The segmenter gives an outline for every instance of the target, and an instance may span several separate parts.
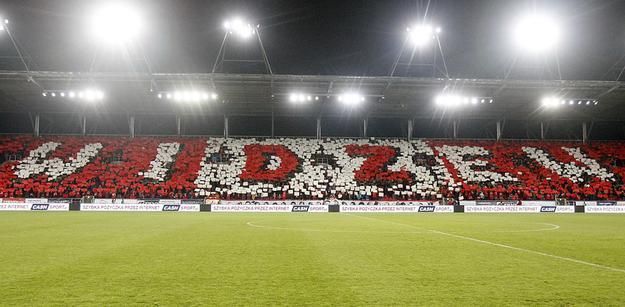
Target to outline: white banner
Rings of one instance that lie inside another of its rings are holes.
[[[340,208],[340,212],[352,213],[356,213],[360,212],[365,213],[373,213],[377,212],[382,213],[454,213],[454,206],[444,206],[422,205],[388,206],[390,205],[359,205],[355,206],[349,205],[342,205]]]
[[[556,205],[555,201],[522,201],[522,205],[525,206],[556,206]]]
[[[161,199],[160,202],[160,204],[181,204],[181,200],[179,199]]]
[[[597,201],[576,201],[576,205],[581,206],[579,205],[588,206],[597,206]]]
[[[52,204],[44,203],[37,204],[25,203],[0,203],[0,211],[69,211],[69,203],[50,203]]]
[[[35,204],[43,204],[48,203],[48,199],[42,198],[26,198],[25,201],[26,203]]]
[[[488,206],[484,205],[482,206],[465,206],[464,209],[466,213],[575,213],[575,206]]]
[[[300,205],[266,205],[258,204],[254,205],[236,204],[222,204],[218,205],[211,205],[211,212],[278,212],[282,212],[313,213],[328,213],[328,206],[322,205],[306,205],[308,204]]]
[[[338,202],[342,206],[435,206],[440,203],[437,201],[430,201],[432,202],[424,201],[372,201],[346,200],[342,200]]]
[[[112,211],[135,212],[200,212],[200,205],[196,204],[187,204],[183,205],[171,204],[81,204],[81,211]]]
[[[112,203],[119,204],[137,204],[139,203],[139,199],[114,199],[116,200],[111,199],[99,198],[95,198],[93,202],[93,203],[98,204],[114,204]]]
[[[585,213],[625,213],[625,206],[585,206]]]

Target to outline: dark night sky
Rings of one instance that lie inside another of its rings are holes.
[[[142,1],[126,1],[142,9],[145,18],[149,25],[142,38],[141,45],[144,52],[131,52],[133,62],[114,54],[100,51],[95,70],[100,71],[143,69],[138,59],[144,53],[156,72],[209,72],[223,35],[222,24],[225,18],[236,14],[247,16],[263,26],[262,36],[275,72],[281,74],[364,75],[387,75],[405,37],[405,28],[422,16],[428,0],[322,0],[310,1],[288,0],[225,1],[195,0],[148,0]],[[428,19],[443,28],[442,43],[452,76],[464,78],[501,78],[515,54],[509,35],[511,21],[521,12],[528,11],[534,6],[560,17],[566,34],[558,55],[564,79],[605,79],[606,72],[625,52],[625,0],[556,0],[534,1],[506,0],[432,0]],[[87,71],[97,50],[85,34],[86,15],[99,2],[79,0],[3,0],[0,4],[0,13],[11,19],[13,32],[32,59],[35,70]],[[0,57],[16,55],[4,34],[0,39]],[[19,69],[16,60],[4,58],[0,61],[0,69]],[[520,60],[520,67],[529,63]],[[251,45],[237,48],[255,48]]]

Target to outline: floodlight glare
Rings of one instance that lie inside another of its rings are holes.
[[[542,106],[546,108],[557,108],[559,105],[560,98],[554,97],[546,97],[541,100],[541,102]]]
[[[442,31],[440,27],[435,28],[430,25],[418,25],[407,29],[409,39],[412,44],[417,47],[424,47],[429,43],[436,38],[436,34],[440,33]]]
[[[174,100],[175,102],[186,103],[198,103],[203,101],[216,100],[218,99],[218,94],[213,92],[209,92],[194,90],[180,90],[182,91],[166,92],[161,92],[156,95],[160,99]]]
[[[555,49],[560,41],[561,35],[560,28],[555,18],[544,15],[534,14],[530,14],[519,19],[514,28],[514,37],[517,47],[531,53],[543,53]]]
[[[228,33],[233,34],[237,36],[242,39],[248,39],[254,35],[255,31],[253,26],[242,19],[237,17],[230,20],[224,21],[224,27]]]
[[[289,96],[289,102],[294,103],[302,103],[312,101],[312,97],[313,96],[302,93],[291,93]]]
[[[365,101],[365,97],[362,95],[357,93],[353,93],[349,92],[351,93],[345,93],[338,96],[337,100],[342,103],[348,105],[355,105],[361,103]]]
[[[87,89],[84,91],[80,93],[82,93],[82,97],[84,97],[84,100],[88,102],[93,102],[100,101],[104,99],[104,94],[102,91],[94,89]]]
[[[445,107],[453,107],[457,106],[461,104],[463,100],[463,97],[456,95],[447,94],[443,94],[436,97],[435,102],[437,105]]]
[[[142,29],[143,25],[141,17],[137,10],[132,7],[125,5],[121,3],[111,3],[99,8],[94,11],[90,19],[90,25],[89,30],[92,38],[99,43],[117,46],[129,43],[136,39],[139,35]]]

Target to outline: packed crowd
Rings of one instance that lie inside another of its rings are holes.
[[[358,139],[242,139],[79,137],[56,137],[4,136],[0,141],[0,198],[22,197],[75,198],[90,196],[101,198],[159,198],[184,199],[213,197],[237,200],[325,199],[332,198],[347,200],[435,200],[439,199],[474,200],[484,199],[499,200],[549,200],[558,197],[575,200],[624,199],[623,178],[625,174],[625,142],[608,142],[585,145],[569,142],[543,142],[445,141]]]

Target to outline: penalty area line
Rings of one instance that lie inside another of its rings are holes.
[[[539,255],[552,258],[575,263],[603,269],[612,271],[616,272],[625,273],[625,269],[621,269],[608,266],[585,261],[567,257],[555,255],[538,251],[522,248],[512,246],[504,244],[492,242],[475,238],[434,230],[430,230],[430,232],[435,233],[442,235],[475,242],[498,247],[522,252]]]
[[[617,268],[585,261],[567,257],[555,255],[543,252],[502,244],[461,235],[429,229],[428,232],[459,239],[461,239],[478,243],[502,248],[546,257],[560,260],[592,267],[620,273],[625,273],[625,269]],[[366,219],[381,221],[393,224],[401,225],[418,229],[423,229],[423,228],[411,225],[369,217],[366,217]],[[364,217],[356,215],[349,215],[352,216],[364,218]]]

